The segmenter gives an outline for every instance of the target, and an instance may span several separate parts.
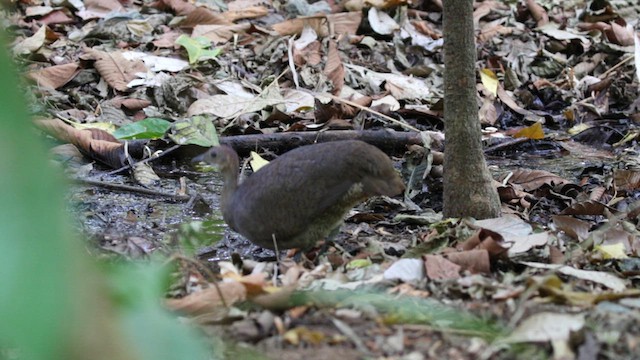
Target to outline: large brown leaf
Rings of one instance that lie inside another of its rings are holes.
[[[86,58],[96,60],[95,67],[108,84],[116,90],[124,92],[132,90],[126,85],[131,81],[137,78],[137,73],[146,73],[147,69],[142,60],[128,60],[119,52],[105,52],[94,49],[86,49]]]
[[[516,184],[522,187],[523,190],[528,191],[532,191],[540,188],[541,186],[546,185],[554,186],[555,185],[569,183],[569,181],[561,177],[550,172],[541,170],[519,169],[520,170],[513,171],[510,178],[508,179],[507,183],[512,184]]]
[[[35,125],[50,135],[62,141],[65,141],[75,145],[82,154],[87,157],[93,159],[113,168],[119,168],[123,166],[125,162],[124,145],[107,132],[100,129],[89,129],[79,130],[57,119],[40,119],[34,121]]]

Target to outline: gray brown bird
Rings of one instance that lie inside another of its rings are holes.
[[[300,248],[304,250],[313,247],[317,241],[323,239],[342,225],[344,217],[351,208],[370,197],[382,195],[393,196],[401,193],[405,188],[403,181],[395,170],[389,157],[379,149],[362,141],[350,140],[321,143],[299,147],[280,156],[248,177],[238,185],[239,158],[235,151],[227,146],[214,147],[194,159],[217,166],[224,180],[220,203],[224,221],[234,230],[261,247],[274,249],[274,238],[279,249]]]

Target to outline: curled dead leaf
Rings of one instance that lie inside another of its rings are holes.
[[[38,85],[55,89],[63,86],[77,75],[79,71],[79,67],[77,63],[70,63],[67,64],[51,66],[40,70],[30,72],[28,76],[35,81]]]

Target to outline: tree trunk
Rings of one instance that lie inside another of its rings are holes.
[[[444,192],[443,214],[447,217],[460,217],[469,216],[480,219],[500,216],[500,202],[497,192],[492,183],[492,179],[485,162],[481,140],[481,130],[479,121],[475,75],[476,52],[473,22],[473,0],[444,0],[444,50],[445,72],[444,79],[445,87],[444,108],[445,130]]]

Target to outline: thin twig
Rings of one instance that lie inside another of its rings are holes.
[[[381,113],[370,108],[356,103],[349,100],[343,99],[331,94],[322,94],[327,95],[333,100],[337,102],[346,104],[378,116],[411,131],[420,132],[420,130],[402,121],[393,118],[387,115]]]
[[[103,187],[104,188],[120,191],[136,193],[147,195],[169,198],[169,199],[179,201],[187,201],[191,199],[191,196],[185,195],[179,195],[162,192],[144,188],[140,187],[130,186],[122,184],[117,184],[93,180],[81,179],[75,178],[71,180],[76,183],[80,184]]]
[[[124,166],[120,168],[107,173],[105,175],[109,176],[117,174],[122,172],[131,168],[137,164],[142,164],[157,160],[180,148],[181,145],[175,145],[163,151],[159,154],[156,156],[147,158],[133,164],[129,164]]]
[[[603,79],[607,77],[609,73],[610,73],[616,70],[632,59],[636,58],[635,57],[634,55],[631,55],[626,58],[622,60],[612,67],[603,73],[598,76],[598,78]]]

